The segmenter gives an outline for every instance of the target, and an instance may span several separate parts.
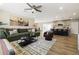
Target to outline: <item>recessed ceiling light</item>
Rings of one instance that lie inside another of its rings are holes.
[[[63,9],[62,5],[60,8],[59,6],[59,10],[63,10]]]
[[[58,18],[58,16],[54,17],[57,18]]]
[[[76,15],[76,13],[73,13],[73,15]]]

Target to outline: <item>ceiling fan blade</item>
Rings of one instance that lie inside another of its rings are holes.
[[[35,7],[37,8],[41,8],[43,6],[40,5],[38,6]]]
[[[34,7],[28,3],[27,4],[28,6],[32,8]]]
[[[36,11],[41,12],[42,12],[42,11],[35,8],[34,8]]]
[[[27,9],[23,9],[26,10],[33,10],[30,8],[25,8]]]

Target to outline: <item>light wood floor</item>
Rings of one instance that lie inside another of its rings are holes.
[[[77,55],[78,54],[77,43],[77,36],[76,35],[66,36],[61,36],[55,35],[53,39],[56,39],[56,43],[51,47],[47,54],[48,55]],[[16,49],[16,54],[20,55],[20,54],[24,55],[22,54],[26,55],[24,54],[29,55],[29,53],[25,51],[24,52],[22,48],[19,48],[18,49]],[[20,50],[19,51],[17,50],[19,49]]]
[[[53,45],[49,51],[48,50],[48,55],[73,55],[78,54],[77,43],[77,36],[76,35],[68,36],[69,37],[65,36],[60,36],[56,35],[53,37],[57,40],[54,46]]]

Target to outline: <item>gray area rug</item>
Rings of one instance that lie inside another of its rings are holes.
[[[51,40],[53,41],[48,41],[43,38],[44,39],[39,39],[38,41],[33,43],[29,45],[24,47],[24,49],[30,53],[30,54],[35,55],[46,55],[47,53],[54,44],[55,44],[56,40],[56,39]]]

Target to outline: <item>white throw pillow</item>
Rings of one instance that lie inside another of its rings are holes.
[[[14,31],[9,31],[10,33],[10,35],[18,32],[16,31],[18,30],[12,30]]]

